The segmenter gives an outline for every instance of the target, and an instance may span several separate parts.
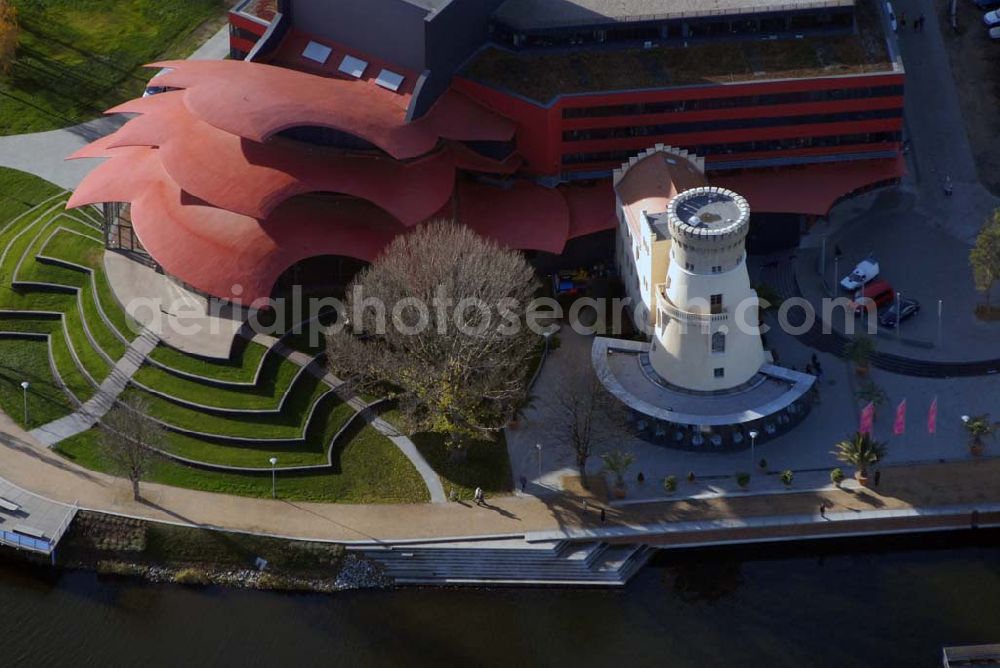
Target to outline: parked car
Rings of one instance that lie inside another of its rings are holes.
[[[869,282],[878,276],[880,269],[878,261],[872,256],[870,256],[858,264],[850,274],[843,278],[840,284],[846,290],[855,291],[860,289]]]
[[[1000,9],[984,13],[983,20],[986,25],[990,27],[1000,25]]]
[[[988,33],[990,38],[996,40],[1000,40],[1000,26],[996,26],[989,29]]]
[[[176,90],[176,88],[165,86],[158,86],[154,84],[156,78],[160,76],[173,71],[173,68],[162,68],[149,81],[143,93],[142,97],[147,97],[172,90]]]
[[[869,303],[873,303],[877,310],[892,304],[895,298],[895,291],[892,285],[888,281],[880,280],[876,280],[871,282],[862,289],[856,292],[852,304],[855,315],[860,315],[867,307]]]
[[[883,313],[879,321],[882,326],[892,328],[906,319],[916,314],[921,309],[918,300],[906,298],[901,298],[899,302],[899,313],[897,315],[895,303]]]
[[[982,10],[988,10],[1000,7],[1000,0],[973,0],[974,5],[978,8]]]

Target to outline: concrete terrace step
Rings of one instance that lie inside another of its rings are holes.
[[[429,543],[359,548],[365,555],[381,563],[387,575],[400,584],[496,585],[501,584],[578,585],[622,586],[646,561],[654,550],[644,546],[628,545],[611,545],[598,541],[585,542],[555,541],[527,543],[519,538],[491,541],[470,541],[447,543]]]

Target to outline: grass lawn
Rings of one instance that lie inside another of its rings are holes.
[[[252,383],[267,349],[262,345],[237,338],[232,357],[228,360],[208,359],[179,351],[164,344],[160,344],[152,351],[150,358],[171,369],[231,383]]]
[[[513,489],[511,469],[503,432],[497,433],[495,441],[487,438],[466,442],[467,456],[463,461],[452,461],[446,445],[446,438],[441,434],[426,432],[410,435],[411,440],[439,476],[447,495],[453,490],[460,499],[472,499],[475,488],[480,487],[487,493],[507,493]],[[381,416],[393,425],[402,425],[398,411],[392,409]]]
[[[210,406],[224,408],[257,409],[276,409],[285,393],[299,373],[309,373],[294,363],[275,353],[267,356],[257,385],[222,387],[175,375],[159,367],[147,364],[138,371],[134,378],[138,383],[178,398]]]
[[[246,467],[267,467],[269,456],[277,456],[279,467],[326,464],[328,447],[334,436],[354,413],[353,409],[331,393],[322,399],[318,405],[313,421],[309,424],[304,441],[269,443],[247,439],[234,442],[219,441],[208,438],[200,438],[173,432],[168,432],[166,447],[171,453],[201,462]]]
[[[0,339],[0,408],[21,426],[30,429],[58,418],[72,411],[71,405],[63,390],[54,383],[50,369],[47,343],[41,340]],[[24,423],[23,391],[20,383],[24,381],[29,381],[28,401],[29,425]]]
[[[22,30],[20,46],[11,73],[0,78],[0,134],[14,134],[62,128],[93,118],[119,103],[140,95],[153,71],[143,69],[141,65],[161,59],[185,57],[223,25],[230,2],[221,0],[14,0]]]
[[[276,414],[213,414],[176,404],[134,387],[129,388],[122,394],[123,399],[139,394],[148,400],[150,415],[174,426],[193,431],[252,439],[265,439],[270,438],[285,439],[301,437],[307,415],[312,407],[324,394],[331,392],[331,388],[310,374],[302,374],[293,385],[282,411]]]
[[[364,426],[336,452],[336,468],[306,474],[278,473],[276,487],[279,498],[301,501],[355,503],[412,503],[429,501],[429,496],[422,480],[410,463],[391,442],[370,427]],[[208,471],[161,459],[156,462],[146,479],[151,482],[205,491],[263,498],[271,496],[271,474],[243,474]],[[98,432],[91,430],[59,444],[56,449],[60,454],[89,469],[109,472],[109,463],[103,456],[97,441]]]

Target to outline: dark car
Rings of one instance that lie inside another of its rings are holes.
[[[1000,6],[1000,0],[973,0],[973,4],[980,10],[988,10],[993,9]]]
[[[897,306],[895,303],[883,313],[879,321],[882,326],[890,328],[894,327],[900,322],[917,313],[920,309],[920,305],[918,301],[913,299],[902,298],[899,303],[900,316],[897,316]]]

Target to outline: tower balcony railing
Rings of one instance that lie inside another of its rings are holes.
[[[669,317],[682,322],[703,325],[714,323],[724,322],[728,320],[729,314],[726,309],[722,308],[717,312],[709,313],[686,311],[680,308],[673,303],[667,295],[665,284],[660,284],[656,286],[657,300],[657,308]]]

